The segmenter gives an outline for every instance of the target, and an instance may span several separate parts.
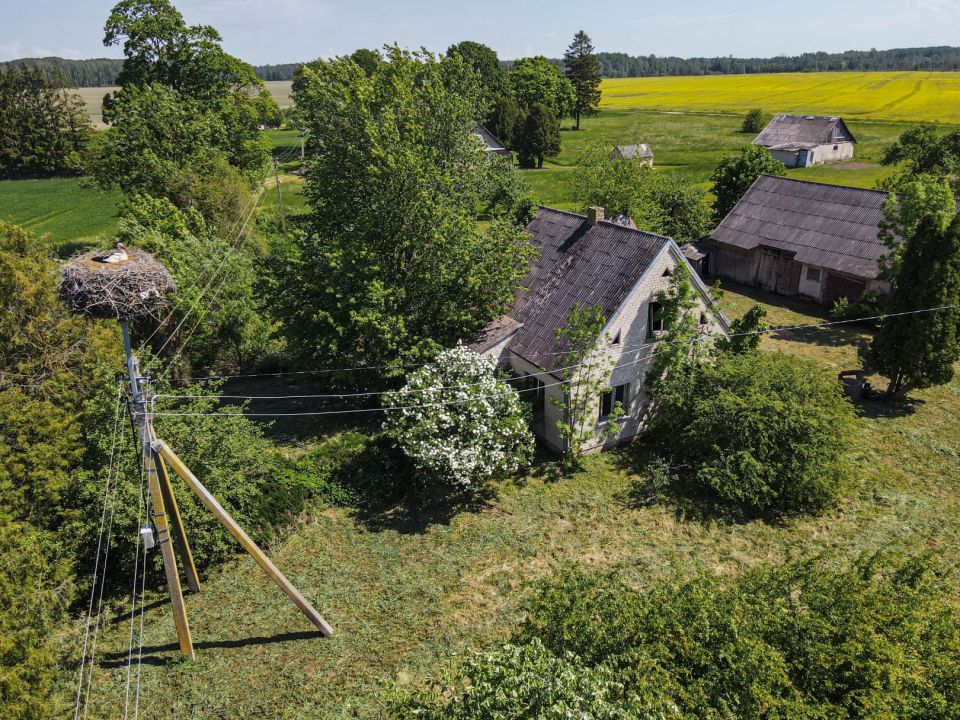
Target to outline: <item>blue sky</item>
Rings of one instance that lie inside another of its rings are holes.
[[[666,3],[612,0],[174,0],[190,24],[213,24],[224,37],[225,49],[255,64],[297,61],[348,53],[359,47],[375,47],[395,42],[405,47],[425,46],[438,52],[460,39],[472,39],[491,45],[503,59],[535,54],[559,57],[575,30],[586,29],[598,49],[632,54],[769,56],[802,52],[960,44],[960,0],[844,0],[828,3],[774,2],[767,0],[672,0]],[[102,25],[113,3],[107,0],[0,0],[4,7],[0,29],[0,60],[25,56],[58,55],[69,58],[119,56],[118,48],[102,48]],[[816,7],[829,8],[822,15]]]

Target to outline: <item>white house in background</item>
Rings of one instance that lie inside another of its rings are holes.
[[[487,156],[496,155],[511,156],[510,150],[505,147],[502,142],[483,126],[476,122],[471,132],[476,137],[483,143]]]
[[[615,145],[611,153],[612,158],[618,158],[630,160],[635,159],[652,167],[654,163],[654,153],[647,144],[642,144],[620,145]]]
[[[535,392],[535,430],[552,449],[563,452],[566,445],[556,426],[563,414],[549,399],[566,402],[562,387],[564,359],[570,347],[556,336],[575,304],[601,307],[606,321],[597,351],[602,367],[613,367],[609,381],[613,391],[596,398],[592,424],[604,424],[615,402],[620,402],[627,413],[617,421],[620,427],[611,444],[633,438],[645,430],[645,374],[652,360],[650,354],[662,330],[662,318],[655,294],[668,288],[671,274],[680,266],[687,267],[698,298],[697,317],[704,334],[727,333],[729,324],[721,312],[707,310],[715,306],[708,289],[692,269],[677,244],[672,239],[605,221],[603,208],[590,208],[587,216],[541,207],[526,229],[540,254],[527,274],[510,310],[466,342],[477,353],[496,358],[499,364],[522,377]],[[597,440],[594,450],[604,441]]]
[[[812,165],[852,159],[854,155],[854,146],[857,142],[843,120],[837,117],[789,114],[777,114],[754,140],[753,144],[768,148],[776,159],[788,167],[808,167]]]

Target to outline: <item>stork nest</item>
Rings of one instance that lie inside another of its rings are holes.
[[[167,269],[150,254],[143,251],[127,249],[128,259],[117,263],[102,263],[95,259],[110,253],[100,250],[92,251],[76,256],[64,264],[60,272],[59,296],[72,312],[98,318],[130,321],[147,317],[158,319],[161,311],[168,305],[167,295],[175,289],[175,284]]]

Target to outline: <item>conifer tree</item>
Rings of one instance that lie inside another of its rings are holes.
[[[601,97],[600,85],[602,78],[602,70],[590,38],[584,31],[580,30],[576,34],[573,40],[564,55],[564,60],[567,77],[573,85],[575,93],[574,113],[576,122],[576,129],[579,130],[581,114],[588,115],[594,114]]]
[[[945,231],[941,229],[935,216],[929,214],[906,244],[898,273],[893,281],[889,302],[890,316],[884,320],[866,355],[867,368],[889,378],[888,396],[947,383],[952,379],[954,372],[953,364],[960,358],[960,342],[958,338],[960,291],[960,219],[955,219]],[[912,312],[929,308],[944,308],[920,313]]]

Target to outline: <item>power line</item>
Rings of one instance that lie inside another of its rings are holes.
[[[262,184],[256,196],[252,202],[235,240],[231,245],[231,252],[225,253],[216,269],[211,273],[207,282],[200,294],[194,299],[189,309],[156,353],[158,357],[176,335],[189,317],[197,308],[200,301],[209,290],[217,276],[225,270],[227,260],[234,254],[238,252],[243,240],[244,233],[249,222],[253,216],[265,191],[266,186]],[[160,374],[160,378],[165,377],[172,369],[176,361],[182,354],[189,340],[199,327],[207,313],[210,303],[208,303],[201,312],[196,322],[181,345],[181,349],[171,358],[163,372]],[[211,299],[216,298],[222,290],[229,276],[225,271],[223,276]]]
[[[300,399],[337,399],[379,396],[395,391],[389,390],[378,390],[347,393],[272,395],[189,394],[158,394],[155,399],[200,399],[269,400]],[[873,316],[824,322],[802,325],[772,327],[761,330],[725,334],[711,333],[700,335],[689,343],[700,342],[707,337],[744,337],[788,331],[811,329],[921,313],[933,312],[957,307],[956,304],[938,307]],[[649,347],[676,344],[676,341],[662,340],[632,345],[612,346],[622,351],[633,352]],[[527,377],[537,377],[578,368],[591,363],[580,363],[531,373]],[[467,389],[485,383],[481,381],[462,385],[431,388],[435,391]],[[543,356],[571,352],[562,351],[555,353],[544,353]],[[255,375],[224,377],[255,377]],[[425,363],[414,367],[422,367],[432,363]],[[527,359],[538,355],[522,356]],[[643,357],[626,364],[633,364]],[[264,374],[264,376],[271,376],[280,374]],[[245,414],[255,416],[255,412]],[[158,413],[162,415],[170,415],[167,413]],[[315,371],[300,371],[304,373]],[[653,357],[649,353],[646,357]]]
[[[92,619],[94,599],[96,593],[100,568],[101,550],[106,523],[108,502],[111,497],[115,453],[118,431],[122,392],[122,386],[118,383],[110,452],[110,460],[105,484],[102,514],[99,529],[90,595],[77,690],[74,720],[79,717],[82,691],[87,658],[87,649],[91,634],[90,625]],[[99,584],[100,590],[97,615],[97,627],[98,629],[102,606],[103,588],[105,581],[113,516],[113,509],[116,505],[111,504],[110,521],[110,528],[107,532],[107,550],[103,557],[103,578]],[[90,655],[89,676],[84,704],[84,718],[86,714],[93,669],[96,635],[96,629],[94,635],[94,647]]]
[[[508,392],[460,398],[454,400],[403,406],[368,408],[359,408],[325,411],[274,413],[219,412],[207,413],[187,413],[153,412],[154,417],[272,417],[317,416],[372,413],[386,413],[406,410],[448,406],[467,403],[472,401],[497,398],[507,396]],[[568,380],[561,380],[556,382],[541,384],[536,387],[520,389],[511,389],[511,392],[522,393],[539,391],[544,388],[567,384]],[[611,371],[618,368],[630,366],[658,355],[666,350],[649,353],[632,361],[611,367]],[[571,367],[581,367],[594,363],[582,363]],[[527,377],[534,377],[533,373]]]

